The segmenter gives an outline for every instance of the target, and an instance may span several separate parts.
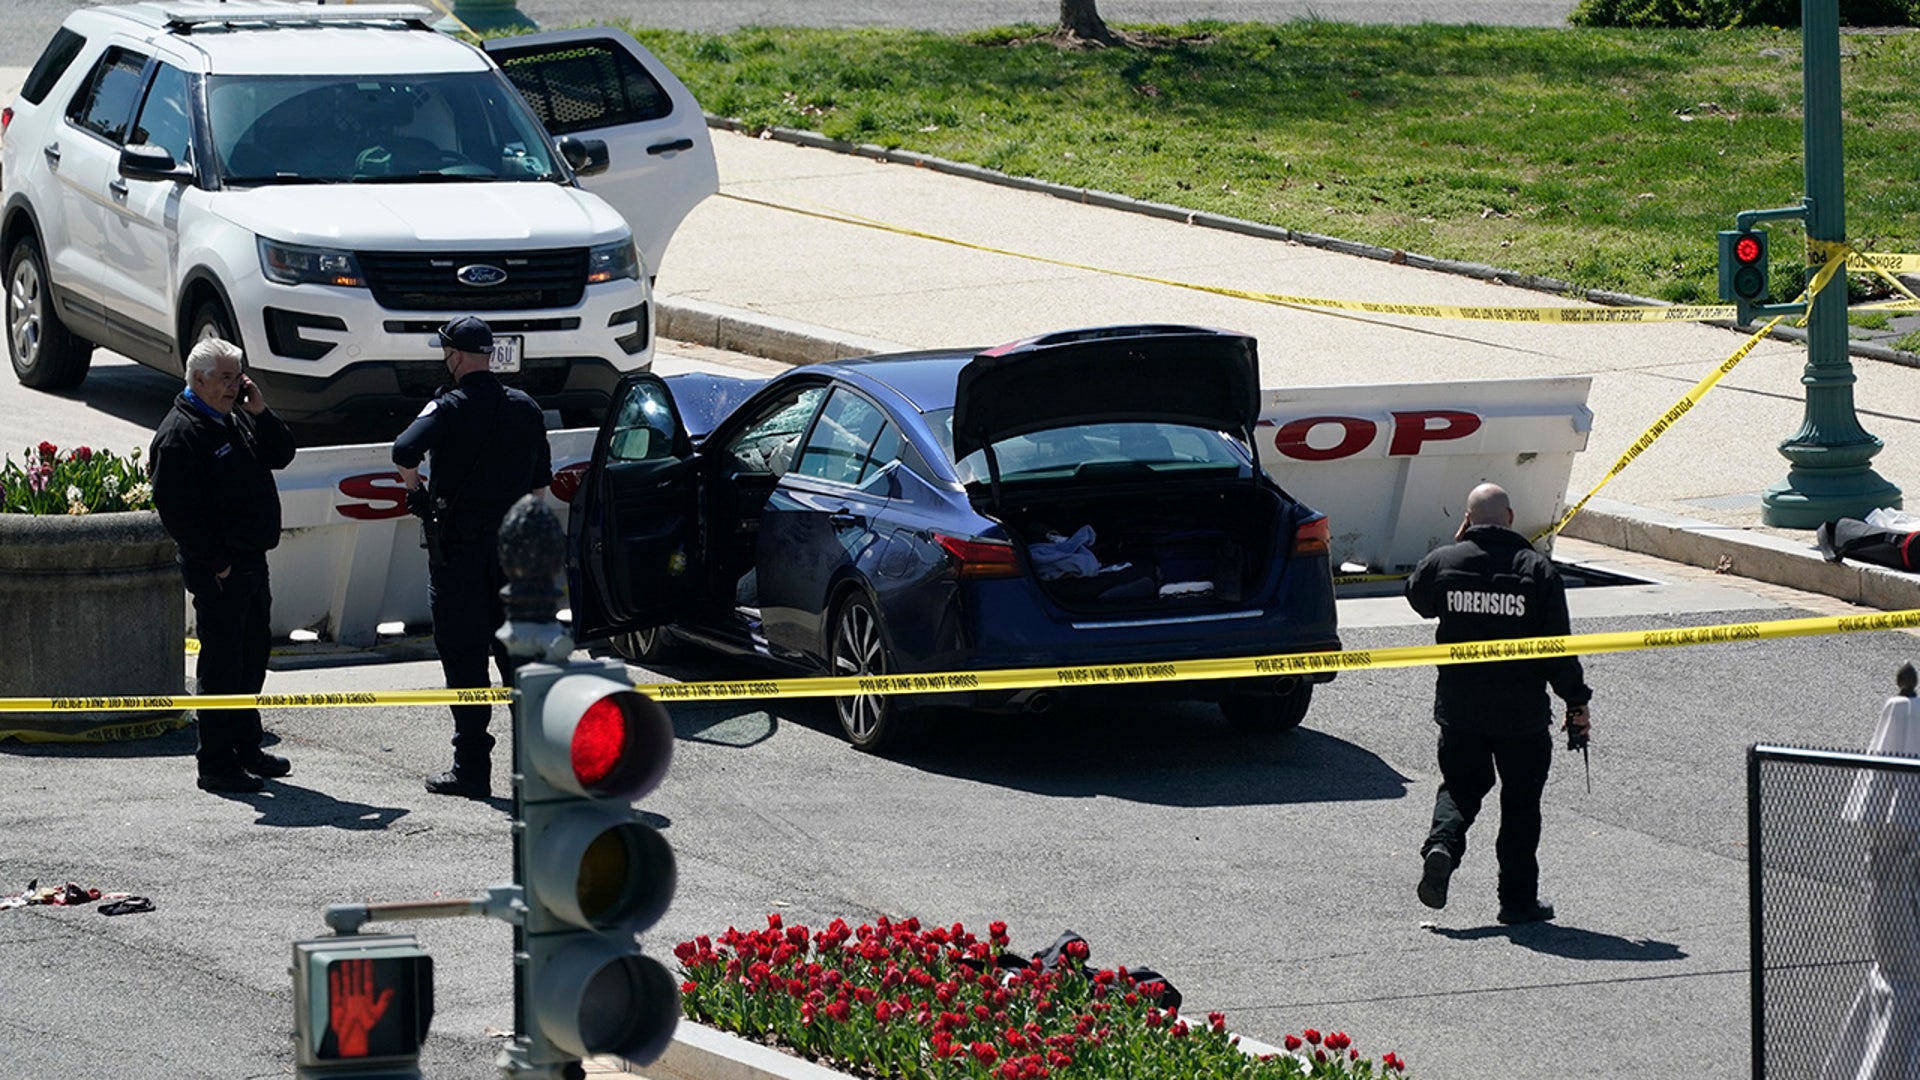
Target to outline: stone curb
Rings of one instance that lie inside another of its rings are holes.
[[[776,316],[707,302],[656,295],[657,335],[800,366],[854,356],[906,351],[911,347],[886,340],[845,333]]]
[[[1596,498],[1567,524],[1564,535],[1620,550],[1636,552],[1737,576],[1825,595],[1880,610],[1920,609],[1920,576],[1876,565],[1827,562],[1809,540],[1799,541],[1733,526],[1721,525],[1620,502]]]
[[[803,130],[755,127],[734,119],[707,114],[707,124],[712,128],[886,162],[906,165],[1105,208],[1283,242],[1289,242],[1388,263],[1458,275],[1612,307],[1669,307],[1667,301],[1598,289],[1583,289],[1569,281],[1510,270],[1485,264],[1446,259],[1166,204],[1093,189],[1057,184],[910,151],[852,143]],[[1872,343],[1849,342],[1849,351],[1853,356],[1920,368],[1920,356]],[[1779,326],[1769,337],[1804,344],[1807,332],[1791,326]],[[1732,320],[1712,320],[1702,324],[1751,334],[1758,326],[1736,326]]]
[[[849,1080],[849,1075],[786,1053],[682,1018],[667,1052],[657,1061],[643,1068],[629,1064],[629,1072],[655,1080]],[[1252,1057],[1286,1053],[1278,1048],[1241,1037],[1239,1048]]]

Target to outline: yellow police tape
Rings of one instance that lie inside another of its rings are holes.
[[[1853,616],[1829,616],[1656,630],[1641,630],[1376,649],[1296,653],[1232,658],[891,675],[780,678],[639,685],[634,690],[663,702],[717,701],[1090,687],[1140,683],[1308,675],[1317,673],[1534,659],[1859,632],[1920,629],[1920,608]],[[200,708],[303,708],[502,703],[513,700],[511,688],[451,691],[371,691],[303,694],[205,695],[102,698],[0,698],[0,712],[71,712]]]

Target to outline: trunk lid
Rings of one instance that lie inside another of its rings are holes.
[[[1159,422],[1215,429],[1249,440],[1260,406],[1256,344],[1251,336],[1225,331],[1179,325],[1141,325],[1072,331],[1023,340],[979,353],[958,375],[953,415],[953,453],[955,461],[1013,436],[1083,424],[1122,422]]]

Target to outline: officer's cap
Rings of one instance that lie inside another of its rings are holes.
[[[491,352],[493,345],[493,332],[486,322],[475,316],[462,316],[450,321],[437,330],[437,339],[442,346],[464,352],[477,353]]]

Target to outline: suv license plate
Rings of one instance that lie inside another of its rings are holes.
[[[523,340],[521,336],[496,336],[489,362],[489,371],[495,374],[518,373],[521,369],[521,359]]]

